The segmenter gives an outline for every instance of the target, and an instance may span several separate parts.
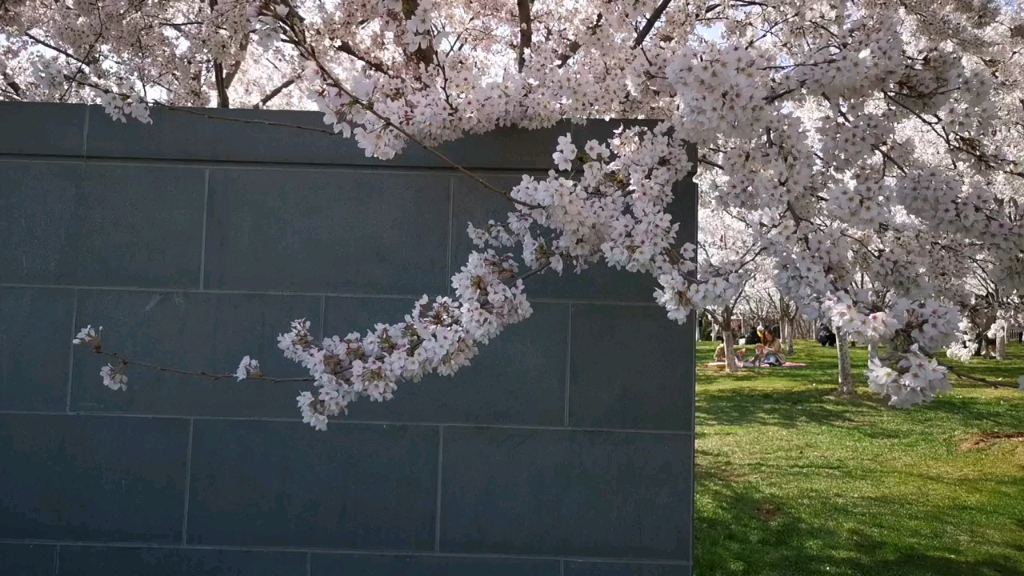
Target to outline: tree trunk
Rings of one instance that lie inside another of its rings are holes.
[[[795,332],[796,328],[794,319],[787,319],[784,323],[785,335],[786,355],[791,357],[794,353]]]
[[[724,339],[726,362],[726,372],[736,372],[739,368],[737,364],[734,352],[735,348],[734,343],[734,335],[732,331],[732,311],[729,307],[725,307],[722,314],[723,326],[722,328]]]
[[[996,359],[1001,360],[1006,360],[1006,353],[1009,325],[1007,322],[997,333],[996,338]]]
[[[849,349],[849,341],[847,335],[836,326],[834,329],[836,335],[839,375],[839,385],[838,394],[845,396],[850,396],[855,394],[854,386],[852,376],[851,363]]]
[[[731,372],[736,372],[739,368],[734,353],[735,348],[734,343],[734,337],[730,329],[723,332],[724,338],[726,361],[726,371]]]
[[[869,361],[872,360],[876,360],[879,358],[878,351],[878,344],[874,342],[868,344]]]

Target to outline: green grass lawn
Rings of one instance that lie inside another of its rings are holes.
[[[983,433],[1024,431],[1024,395],[1016,390],[994,389],[953,379],[955,390],[932,403],[905,411],[893,409],[867,390],[862,368],[866,365],[866,348],[853,348],[854,373],[861,391],[856,398],[836,398],[835,350],[800,341],[792,361],[809,364],[807,368],[750,370],[734,375],[699,367],[697,387],[695,574],[702,576],[735,575],[767,576],[840,575],[875,576],[895,575],[1024,576],[1024,440],[983,441]],[[1013,342],[1007,362],[977,360],[965,368],[980,375],[1013,381],[1024,372],[1024,347]],[[700,343],[698,363],[710,362],[715,344]]]

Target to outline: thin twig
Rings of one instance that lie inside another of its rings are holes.
[[[204,117],[213,120],[218,120],[250,124],[256,124],[269,126],[290,128],[307,131],[322,133],[333,136],[339,135],[330,129],[310,126],[305,126],[289,123],[264,120],[221,116],[213,115],[200,111],[201,109],[193,109],[160,103],[154,102],[150,103],[169,110],[191,114]]]
[[[235,374],[213,374],[203,371],[190,371],[160,366],[152,363],[128,359],[124,357],[119,353],[93,348],[94,353],[112,358],[119,361],[124,365],[137,365],[153,369],[158,371],[182,375],[195,376],[208,379],[211,383],[219,380],[236,378]],[[291,382],[313,382],[314,378],[308,377],[278,378],[264,376],[260,376],[250,375],[245,379],[254,380],[266,381],[274,383]]]
[[[415,143],[459,172],[469,177],[481,185],[486,189],[499,194],[514,203],[532,209],[540,209],[540,206],[518,200],[512,197],[510,192],[499,189],[468,170],[436,149],[427,145],[408,131],[374,109],[373,104],[358,97],[341,82],[322,62],[316,54],[314,49],[301,39],[304,35],[298,34],[292,21],[282,21],[292,33],[292,42],[303,56],[315,65],[324,77],[330,81],[333,86],[348,97],[350,101],[361,107],[378,119],[386,126],[394,130],[406,138]]]
[[[232,373],[215,374],[204,371],[192,371],[162,366],[148,362],[129,359],[116,352],[111,352],[103,349],[101,342],[97,340],[91,345],[91,351],[96,354],[114,359],[120,362],[122,366],[136,365],[167,373],[204,378],[211,383],[221,380],[237,378],[236,374]],[[261,374],[250,374],[244,379],[277,383],[300,382],[315,382],[316,378],[308,377],[293,377],[285,378],[265,376]],[[526,280],[545,271],[551,266],[549,258],[543,265],[519,277],[514,276],[508,280]],[[422,343],[422,341],[410,347],[409,352],[414,352]],[[486,304],[483,309],[488,309],[491,304]]]
[[[347,41],[342,41],[339,45],[335,46],[336,50],[352,57],[364,63],[373,70],[392,78],[394,77],[384,64],[375,61],[357,52],[353,45]]]
[[[939,365],[944,366],[949,372],[962,379],[970,380],[997,388],[1007,388],[1016,389],[1019,387],[1015,384],[992,380],[965,373],[947,364],[943,363],[936,358],[934,359],[939,363]]]
[[[272,90],[259,101],[259,102],[252,107],[258,109],[263,107],[282,92],[296,82],[295,78],[290,78]]]
[[[29,32],[25,32],[26,37],[47,48],[57,52],[83,65],[88,65],[85,61],[69,52],[56,46],[37,37]]]
[[[425,144],[388,120],[384,119],[385,124],[395,129],[426,150],[460,172],[482,185],[486,189],[497,193],[514,203],[532,209],[541,209],[541,206],[521,201],[511,197],[511,193],[500,189],[492,185],[435,149]],[[208,114],[197,109],[193,109],[154,102],[152,104],[174,111],[182,112],[204,117],[208,119],[289,128],[326,134],[332,136],[339,135],[333,130],[289,123],[247,118],[227,117]],[[352,95],[353,100],[361,106],[370,106]],[[370,109],[366,108],[379,118],[384,118]],[[342,86],[340,89],[348,95]]]

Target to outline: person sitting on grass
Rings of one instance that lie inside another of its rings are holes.
[[[786,361],[784,354],[782,352],[782,344],[780,339],[775,337],[771,331],[765,331],[762,336],[762,344],[758,345],[755,352],[757,364],[762,364],[772,366],[782,366]]]
[[[980,356],[983,358],[996,358],[996,339],[988,337],[987,334],[980,333],[976,336],[975,343],[975,356]]]
[[[823,347],[829,346],[830,347],[836,347],[837,337],[830,327],[826,324],[820,324],[818,330],[816,338],[817,342]]]
[[[740,344],[750,345],[754,345],[760,343],[760,336],[757,328],[751,327],[750,331],[740,342]]]
[[[722,342],[717,346],[714,356],[714,362],[726,362],[725,344]],[[734,348],[733,352],[737,362],[737,364],[744,364],[744,359],[746,351],[744,348]]]

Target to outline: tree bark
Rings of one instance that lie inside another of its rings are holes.
[[[734,353],[735,349],[734,340],[734,336],[730,330],[724,330],[724,338],[726,361],[726,372],[736,372],[739,368]]]
[[[517,0],[518,13],[519,19],[519,42],[517,48],[517,70],[522,73],[525,63],[525,51],[530,49],[532,45],[532,22],[531,7],[533,0]]]
[[[836,336],[838,363],[838,391],[839,395],[848,396],[855,394],[854,386],[852,376],[851,364],[849,348],[849,340],[846,334],[837,325],[834,329]]]
[[[879,358],[878,351],[878,344],[873,342],[868,344],[869,360],[876,360]]]
[[[731,308],[727,307],[723,310],[722,319],[726,361],[726,372],[736,372],[739,368],[734,354],[735,348],[734,339],[734,335],[732,331],[732,312]]]
[[[280,94],[284,90],[291,86],[295,83],[295,77],[287,80],[272,90],[267,94],[257,103],[253,107],[255,110],[265,106],[270,101]]]
[[[785,334],[786,355],[791,357],[794,353],[795,333],[795,319],[788,319],[783,322],[783,327]]]
[[[217,108],[230,108],[228,89],[232,80],[234,79],[234,73],[230,73],[230,79],[225,79],[225,71],[222,63],[214,58],[213,64],[217,103]],[[217,8],[217,0],[209,0],[208,4],[212,12]]]
[[[996,360],[1006,360],[1007,356],[1006,353],[1008,336],[1009,324],[1007,323],[997,332],[996,339]]]
[[[667,8],[671,1],[672,0],[662,0],[652,13],[638,34],[633,44],[633,48],[637,48],[641,45],[652,30]]]

